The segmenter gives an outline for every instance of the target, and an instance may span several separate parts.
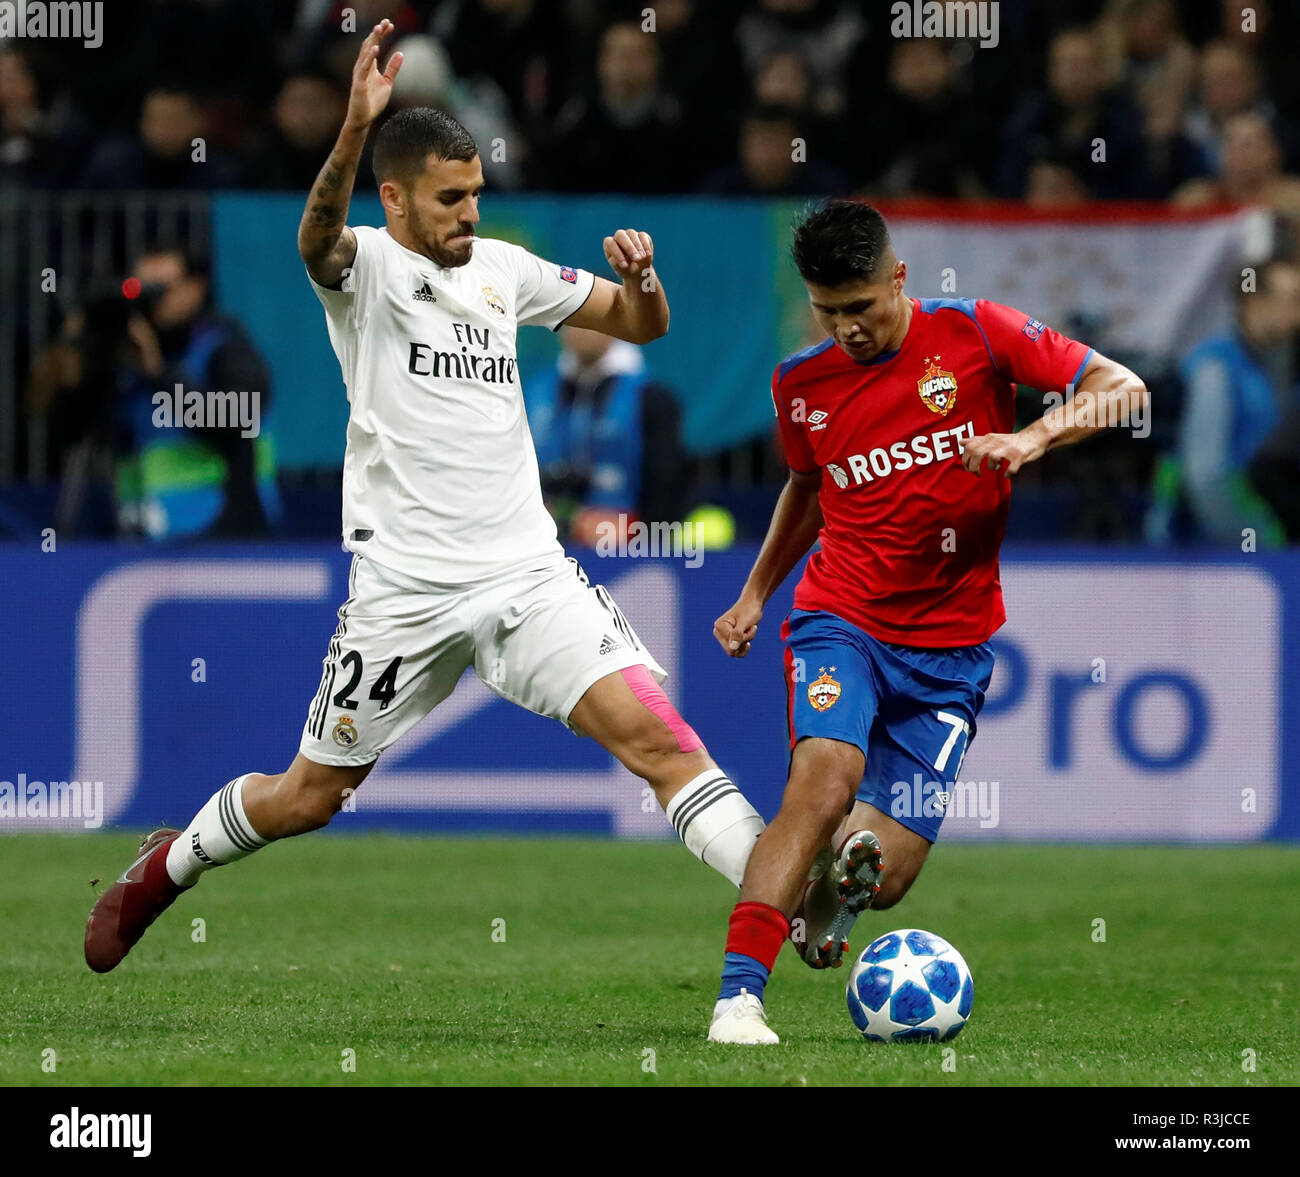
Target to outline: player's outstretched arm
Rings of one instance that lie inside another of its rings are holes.
[[[1046,412],[1042,418],[1014,434],[984,434],[964,442],[961,461],[967,470],[978,475],[986,462],[988,470],[1004,472],[1010,478],[1026,463],[1036,460],[1050,449],[1079,442],[1106,428],[1118,425],[1140,425],[1149,406],[1150,394],[1143,381],[1124,366],[1095,352],[1071,398]]]
[[[669,322],[668,302],[654,267],[654,245],[649,233],[633,229],[623,229],[604,239],[603,246],[606,259],[622,281],[622,285],[597,277],[586,303],[565,321],[569,325],[586,328],[637,344],[649,343],[667,333]]]
[[[715,622],[714,635],[724,650],[732,657],[745,657],[751,648],[765,604],[816,540],[823,521],[818,495],[821,483],[821,472],[802,473],[791,470],[774,510],[766,537],[737,602]]]
[[[387,105],[403,55],[394,53],[382,74],[376,66],[382,42],[395,27],[387,18],[375,26],[363,42],[353,72],[347,112],[336,144],[315,182],[298,228],[298,249],[312,279],[326,287],[339,287],[346,268],[352,264],[356,253],[356,237],[345,224],[358,164],[370,126]]]

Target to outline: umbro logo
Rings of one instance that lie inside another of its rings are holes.
[[[432,291],[427,280],[422,280],[418,288],[414,291],[412,296],[415,301],[436,302],[436,297]]]
[[[817,410],[807,416],[807,421],[811,431],[816,431],[823,430],[826,426],[829,415],[826,411],[821,410]]]
[[[623,643],[619,642],[606,633],[599,648],[598,655],[602,656],[619,649],[625,648]]]

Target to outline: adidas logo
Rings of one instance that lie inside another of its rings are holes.
[[[624,648],[624,644],[617,641],[606,633],[601,643],[598,654],[602,656],[607,654],[615,650]]]
[[[419,301],[436,302],[436,297],[433,293],[427,280],[423,280],[419,288],[413,292],[413,299]]]

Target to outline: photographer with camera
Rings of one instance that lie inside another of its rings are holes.
[[[158,246],[141,255],[123,287],[93,287],[83,307],[69,314],[63,333],[33,364],[31,391],[33,406],[48,413],[62,460],[62,486],[56,524],[62,532],[169,539],[262,536],[275,528],[281,518],[272,444],[260,421],[269,400],[269,376],[264,362],[240,323],[211,309],[209,276],[204,261],[179,247]],[[253,407],[254,418],[218,411],[228,403]]]

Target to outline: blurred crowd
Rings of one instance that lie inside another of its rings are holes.
[[[357,0],[141,0],[108,8],[106,45],[88,71],[78,43],[11,41],[0,50],[0,187],[117,189],[307,188],[342,121],[358,30],[388,16],[398,27],[391,44],[405,55],[393,102],[450,108],[480,141],[490,185],[527,191],[758,194],[861,193],[873,197],[993,196],[1053,204],[1112,198],[1170,199],[1186,206],[1253,197],[1292,213],[1300,204],[1300,81],[1290,59],[1300,37],[1300,5],[1259,0],[1001,0],[994,52],[973,42],[891,36],[892,3],[857,0]],[[1105,166],[1098,166],[1095,140],[1105,140]]]
[[[1300,540],[1300,74],[1290,58],[1300,41],[1300,3],[1229,0],[1000,0],[994,48],[966,39],[895,36],[895,5],[881,0],[181,0],[141,0],[107,6],[105,42],[89,69],[79,42],[0,40],[0,185],[39,205],[42,191],[144,192],[148,219],[164,196],[228,189],[308,191],[342,124],[359,35],[385,16],[397,27],[385,50],[405,55],[390,107],[430,105],[450,110],[478,140],[489,188],[528,192],[804,196],[853,193],[874,200],[1001,198],[1052,207],[1125,199],[1168,201],[1173,208],[1255,203],[1275,213],[1274,257],[1240,298],[1232,327],[1196,347],[1157,390],[1156,410],[1169,413],[1164,439],[1149,448],[1106,437],[1022,478],[1025,525],[1046,537],[1235,543],[1249,526],[1268,544]],[[280,502],[272,445],[227,432],[160,437],[147,419],[117,411],[158,386],[270,388],[271,378],[242,326],[213,309],[206,258],[146,218],[145,243],[118,242],[96,271],[133,273],[144,295],[129,314],[115,293],[121,274],[102,291],[84,289],[49,343],[26,355],[27,322],[17,331],[17,367],[28,372],[19,408],[40,426],[20,436],[18,469],[35,469],[43,447],[59,483],[59,524],[84,533],[178,537],[296,532],[294,490]],[[694,391],[661,387],[633,348],[566,332],[556,369],[539,375],[529,400],[548,499],[566,536],[581,543],[606,516],[677,517],[704,502],[728,501],[745,537],[760,534],[785,465],[768,438],[696,461],[686,459],[676,402]],[[299,493],[299,521],[333,515]]]

